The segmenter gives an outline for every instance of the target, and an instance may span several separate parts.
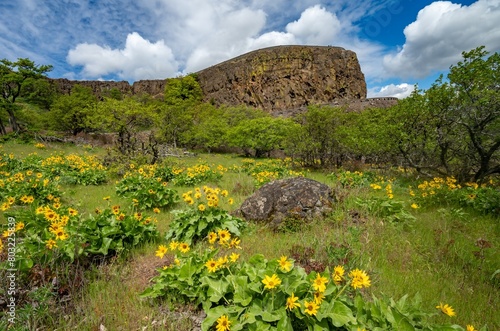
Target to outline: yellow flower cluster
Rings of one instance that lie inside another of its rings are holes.
[[[65,156],[57,155],[51,156],[42,161],[42,166],[49,168],[54,172],[56,166],[63,166],[72,169],[76,170],[82,173],[89,170],[104,170],[106,169],[97,158],[96,156],[81,156],[74,154],[70,154]]]
[[[313,299],[309,301],[304,300],[304,310],[306,314],[312,315],[316,315],[325,297],[326,288],[329,281],[327,277],[317,273],[316,278],[312,279]],[[366,273],[367,272],[357,269],[350,271],[349,276],[352,280],[344,286],[351,285],[354,289],[358,288],[369,287],[371,284],[369,277]],[[345,270],[343,266],[336,266],[331,276],[335,285],[340,285],[345,282],[344,273],[345,275]],[[293,294],[287,298],[286,304],[286,308],[291,310],[302,305],[296,301],[300,299]],[[262,282],[266,285],[265,289],[271,289],[270,286],[277,286],[282,283],[277,277],[273,279],[267,276]],[[281,259],[285,260],[286,256]]]
[[[47,147],[42,143],[36,143],[34,146],[39,149],[44,149]]]
[[[49,222],[49,226],[48,230],[54,236],[47,241],[46,242],[46,246],[49,250],[57,246],[57,240],[64,241],[70,237],[66,231],[66,227],[71,218],[78,216],[78,210],[71,208],[66,208],[65,212],[60,203],[59,198],[48,197],[50,198],[48,199],[53,201],[53,205],[40,206],[35,210],[36,214],[43,214],[44,219]]]
[[[234,252],[228,256],[226,255],[219,257],[217,260],[213,259],[208,260],[205,264],[207,268],[209,273],[213,273],[220,269],[229,267],[229,262],[234,263],[239,259],[240,255]]]
[[[240,245],[241,241],[238,237],[231,238],[231,233],[226,229],[221,229],[216,232],[210,232],[208,235],[208,242],[212,245],[218,242],[219,245],[222,246],[226,248],[232,248],[241,249]]]
[[[264,183],[269,182],[278,178],[279,178],[279,174],[278,172],[266,171],[262,171],[257,173],[252,173],[251,176],[255,178],[255,180],[259,183]]]
[[[190,251],[190,247],[189,244],[183,242],[171,241],[168,247],[165,245],[159,245],[158,249],[156,250],[155,255],[156,256],[162,259],[166,253],[170,250],[171,252],[175,252],[177,250],[182,253],[186,253]]]
[[[419,184],[417,187],[420,191],[420,196],[425,197],[435,195],[438,191],[442,190],[446,190],[450,191],[460,189],[462,185],[457,184],[457,180],[452,177],[447,177],[446,179],[438,177],[434,177],[431,181],[425,181]],[[411,190],[410,195],[414,196],[415,193]]]
[[[200,164],[185,168],[179,167],[173,167],[172,171],[174,175],[178,175],[184,172],[188,178],[203,177],[212,174],[216,174],[223,175],[228,169],[221,165],[214,166],[216,170],[212,169],[212,167],[206,164]]]
[[[391,183],[388,183],[385,188],[386,194],[389,199],[393,199],[394,197],[392,189],[392,187]]]
[[[205,211],[208,208],[214,208],[218,207],[220,201],[220,197],[227,198],[229,194],[227,190],[222,190],[219,188],[213,188],[206,186],[201,187],[203,188],[197,187],[194,190],[194,192],[191,190],[182,194],[182,198],[187,204],[192,205],[197,201],[197,209],[201,212]],[[234,200],[228,197],[227,201],[231,206],[234,202]]]

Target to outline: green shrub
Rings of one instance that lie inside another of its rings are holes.
[[[192,243],[205,238],[211,233],[215,232],[222,229],[227,229],[233,234],[239,236],[242,229],[245,225],[244,221],[231,215],[225,210],[219,207],[220,197],[227,200],[229,204],[232,204],[232,198],[227,198],[228,192],[215,187],[215,189],[205,186],[202,188],[195,188],[194,193],[191,190],[183,194],[183,199],[189,205],[188,209],[173,211],[175,216],[166,235],[166,240],[174,240]]]

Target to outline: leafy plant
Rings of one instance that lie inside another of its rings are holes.
[[[146,216],[139,212],[132,214],[127,214],[121,211],[119,206],[114,206],[111,208],[107,208],[103,210],[97,210],[97,215],[91,215],[87,220],[83,221],[78,230],[82,238],[85,249],[83,253],[86,255],[100,255],[104,256],[116,254],[132,248],[144,242],[158,237],[159,233],[156,228],[156,220],[150,216]]]
[[[352,171],[340,171],[335,173],[328,175],[329,178],[336,179],[344,188],[359,187],[365,186],[372,182],[375,177],[373,173],[368,172],[364,173],[359,171],[350,172]]]
[[[177,192],[169,187],[168,183],[166,178],[170,178],[170,172],[165,170],[162,168],[154,168],[149,170],[145,170],[140,166],[136,172],[128,173],[124,177],[116,186],[116,193],[120,196],[131,198],[135,206],[139,209],[144,209],[163,208],[171,206],[176,203],[178,199]]]
[[[378,198],[374,197],[366,199],[356,198],[355,202],[369,213],[375,216],[380,217],[392,223],[399,223],[411,221],[415,221],[416,219],[413,215],[406,211],[405,207],[405,203],[403,201],[395,200],[388,198]]]
[[[191,190],[183,194],[183,198],[189,207],[185,210],[179,210],[173,211],[175,216],[166,235],[166,240],[175,240],[192,243],[205,238],[211,233],[223,229],[228,229],[230,233],[239,236],[242,229],[245,225],[244,221],[239,218],[233,216],[219,206],[219,201],[220,197],[227,199],[228,203],[232,204],[232,199],[227,197],[228,191],[205,186],[202,188],[195,188],[194,193]]]
[[[346,271],[343,266],[336,266],[332,272],[327,268],[322,272],[314,272],[306,273],[304,269],[294,265],[294,261],[284,256],[279,259],[268,260],[259,254],[252,256],[245,262],[239,262],[239,255],[235,253],[228,255],[228,251],[220,252],[221,248],[202,249],[200,245],[198,250],[188,251],[175,257],[176,263],[163,267],[153,280],[154,284],[142,293],[142,297],[160,298],[173,293],[180,299],[201,305],[207,314],[202,324],[202,330],[210,330],[215,327],[219,330],[350,330],[465,330],[457,325],[433,325],[427,320],[436,314],[423,312],[418,295],[412,302],[405,296],[396,302],[391,298],[378,299],[375,295],[370,301],[360,294],[362,289],[371,286],[371,279],[365,271],[357,269]],[[437,306],[447,315],[454,316],[453,307],[441,304]],[[161,257],[167,252],[168,248],[160,245],[157,255]],[[227,241],[223,240],[221,247],[227,249]],[[171,249],[178,247],[178,243],[171,243]]]
[[[175,176],[173,181],[176,185],[189,186],[193,186],[204,182],[211,181],[215,182],[221,179],[226,169],[220,165],[214,169],[210,166],[205,164],[199,164],[194,166],[185,168],[177,168],[173,169]]]
[[[263,161],[257,161],[253,159],[244,159],[241,168],[244,172],[248,174],[254,178],[254,183],[257,188],[271,181],[283,178],[298,176],[304,176],[303,172],[297,171],[291,169],[292,165],[291,159],[287,158],[282,160],[280,159],[271,159]]]

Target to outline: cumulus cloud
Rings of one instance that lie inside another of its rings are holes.
[[[217,63],[256,49],[272,46],[298,44],[321,45],[333,44],[335,37],[341,30],[340,22],[334,13],[329,12],[322,6],[316,5],[305,9],[297,20],[287,24],[284,31],[276,31],[262,32],[267,23],[266,13],[262,10],[254,10],[247,8],[226,12],[216,25],[213,21],[208,26],[215,27],[214,33],[201,40],[189,56],[186,65],[185,73],[196,71]]]
[[[261,10],[252,10],[248,8],[237,9],[219,8],[220,11],[208,18],[207,26],[211,26],[211,30],[205,32],[203,38],[197,37],[191,48],[187,58],[184,71],[185,73],[194,72],[249,51],[248,46],[253,38],[259,35],[266,23],[266,14]]]
[[[178,72],[178,65],[171,49],[162,40],[152,43],[135,32],[128,35],[123,49],[111,49],[110,47],[84,43],[77,46],[69,51],[67,58],[68,63],[75,66],[83,66],[83,75],[90,77],[99,77],[117,73],[119,77],[126,80],[153,79],[161,79],[173,76]]]
[[[436,70],[445,70],[460,60],[462,51],[468,51],[484,44],[489,51],[496,51],[500,49],[500,2],[496,0],[479,0],[469,6],[464,6],[447,1],[436,1],[422,9],[418,14],[416,21],[407,26],[404,30],[406,41],[402,48],[396,53],[386,55],[383,61],[386,72],[399,76],[403,75],[421,78]]]
[[[336,35],[340,32],[341,26],[340,22],[336,15],[328,11],[319,5],[316,5],[305,10],[297,21],[287,24],[286,31],[296,37],[298,41],[304,44],[322,45],[331,44],[334,40]]]
[[[376,87],[368,90],[368,98],[381,97],[395,97],[401,99],[408,97],[415,89],[414,85],[411,85],[407,83],[403,83],[397,85],[391,84],[381,87]]]

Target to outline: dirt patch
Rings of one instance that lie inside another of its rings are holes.
[[[192,305],[177,305],[173,306],[168,304],[163,304],[158,306],[158,312],[160,315],[155,317],[150,322],[150,326],[155,330],[162,330],[166,327],[174,327],[180,331],[197,331],[201,330],[201,324],[206,316],[203,310],[198,309]],[[157,269],[174,263],[174,258],[171,256],[166,256],[162,259],[152,254],[137,256],[129,262],[128,270],[123,277],[122,280],[130,289],[139,293],[143,292],[147,287],[151,285],[151,279],[158,274]]]
[[[123,281],[135,290],[141,292],[145,290],[150,284],[151,279],[158,274],[157,269],[170,264],[173,263],[173,258],[166,256],[162,259],[152,254],[138,256],[131,261],[129,265],[130,271],[124,276]]]

